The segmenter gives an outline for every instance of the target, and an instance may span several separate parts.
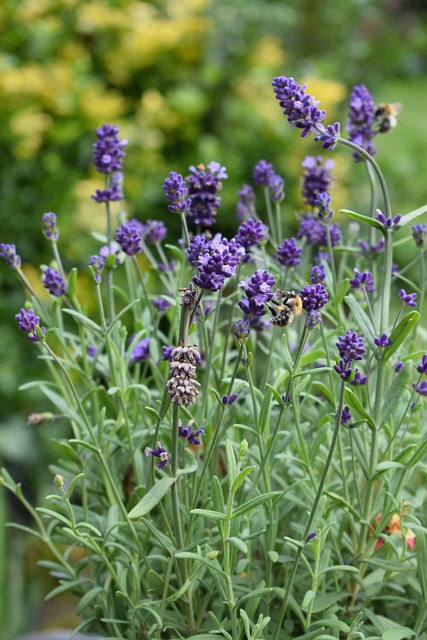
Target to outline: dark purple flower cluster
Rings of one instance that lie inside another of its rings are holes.
[[[412,236],[415,241],[416,245],[420,247],[424,245],[424,242],[427,235],[427,225],[423,223],[421,224],[417,224],[412,227]]]
[[[327,192],[321,192],[316,195],[314,203],[315,208],[317,208],[317,218],[322,221],[329,221],[333,214],[333,211],[330,207],[331,199],[331,195]]]
[[[378,131],[374,128],[375,118],[375,108],[373,99],[365,85],[361,84],[354,87],[351,93],[349,109],[349,115],[346,127],[346,131],[348,132],[350,141],[361,147],[373,157],[376,153],[376,149],[371,141]],[[356,152],[352,155],[356,162],[361,161],[364,157],[360,154]]]
[[[239,220],[254,219],[256,215],[255,204],[255,194],[253,189],[250,185],[244,184],[241,190],[238,191],[239,200],[236,206],[236,215]]]
[[[206,235],[196,235],[191,241],[189,246],[187,250],[187,254],[189,262],[192,267],[196,267],[200,255],[208,251],[208,249],[211,239]]]
[[[141,236],[137,226],[131,223],[123,223],[116,231],[116,239],[123,251],[129,256],[133,256],[142,251],[141,240]]]
[[[194,284],[203,289],[207,289],[214,292],[219,290],[224,283],[225,279],[231,277],[235,274],[237,266],[245,252],[244,248],[235,242],[223,238],[216,240],[212,240],[205,251],[199,254],[197,261],[197,267],[200,275],[192,277]]]
[[[360,386],[365,385],[367,380],[367,376],[361,374],[358,368],[355,368],[354,372],[354,376],[350,384],[354,386]]]
[[[318,194],[328,192],[332,186],[333,180],[330,170],[334,167],[335,163],[332,159],[327,159],[324,163],[321,156],[307,156],[301,164],[305,169],[303,174],[301,187],[304,203],[312,206],[316,206],[316,198]]]
[[[395,218],[391,217],[386,218],[382,212],[378,209],[376,210],[377,216],[376,214],[375,219],[387,228],[392,228],[398,225],[400,221],[402,216],[399,214],[394,217]]]
[[[279,263],[286,267],[295,267],[299,265],[301,261],[302,250],[297,244],[296,239],[292,237],[292,238],[284,240],[282,244],[278,246],[277,253]]]
[[[361,360],[366,350],[364,344],[363,337],[352,331],[348,330],[344,336],[339,336],[336,346],[337,346],[340,358],[339,362],[334,367],[334,369],[344,381],[351,377],[355,379],[357,374],[359,374],[359,380],[354,384],[363,384],[366,380],[362,382],[360,379],[361,377],[358,370],[354,372],[352,366],[352,360]]]
[[[344,406],[343,410],[342,411],[340,423],[342,425],[346,425],[352,419],[352,415],[350,411],[348,406]],[[353,425],[349,424],[350,428]]]
[[[147,446],[144,451],[146,456],[152,456],[160,458],[160,462],[155,465],[158,469],[162,468],[168,463],[170,459],[170,455],[169,455],[164,447],[162,447],[160,442],[156,442],[156,448],[152,449]]]
[[[266,270],[256,270],[253,275],[240,282],[239,286],[243,287],[247,298],[238,302],[239,306],[248,318],[258,318],[266,314],[265,306],[267,302],[273,298],[272,286],[274,286],[276,281],[272,275]]]
[[[384,348],[391,345],[393,343],[392,342],[389,337],[386,333],[383,333],[379,336],[374,338],[374,343],[377,347],[382,348]]]
[[[299,293],[302,300],[302,305],[305,311],[308,313],[315,311],[319,311],[328,301],[328,293],[323,283],[318,283],[314,284],[307,284]]]
[[[167,229],[163,222],[154,220],[148,219],[144,225],[142,236],[145,242],[149,244],[152,243],[158,243],[163,241],[167,234]]]
[[[226,394],[225,393],[222,397],[222,404],[225,406],[229,406],[233,404],[237,399],[238,398],[238,394],[236,393],[234,393],[229,396]]]
[[[96,135],[98,139],[93,146],[93,157],[95,166],[100,173],[106,174],[110,174],[118,171],[122,171],[122,160],[125,154],[124,148],[127,144],[127,140],[121,140],[119,137],[119,129],[117,125],[104,124],[96,130]]]
[[[93,255],[89,257],[88,263],[90,267],[91,266],[93,271],[93,275],[95,282],[100,283],[101,281],[101,273],[105,265],[105,258],[100,255]]]
[[[362,239],[359,239],[359,245],[361,249],[361,250],[374,256],[382,252],[384,248],[385,244],[385,242],[384,238],[381,238],[378,242],[372,245],[371,245]]]
[[[322,141],[322,148],[323,148],[329,151],[333,151],[338,141],[340,133],[340,124],[337,122],[332,125],[328,125],[322,134],[316,136],[314,141]]]
[[[417,305],[416,301],[417,295],[417,293],[411,293],[407,294],[405,290],[402,287],[399,292],[399,296],[402,300],[406,304],[411,307],[416,307]]]
[[[205,167],[202,163],[196,167],[190,166],[190,174],[186,179],[188,183],[188,194],[191,201],[190,207],[187,211],[187,218],[196,225],[206,227],[214,224],[217,211],[221,201],[217,194],[222,188],[222,184],[221,180],[228,177],[225,168],[216,162],[212,161]]]
[[[374,286],[373,276],[371,272],[361,272],[356,268],[354,268],[354,278],[349,280],[349,283],[352,289],[356,289],[363,288],[369,293],[373,292]]]
[[[167,310],[167,309],[171,307],[171,302],[160,296],[153,301],[153,305],[156,307],[159,312],[163,312]]]
[[[280,76],[275,78],[272,83],[276,98],[283,110],[284,115],[286,116],[291,127],[302,129],[301,137],[309,135],[315,128],[317,131],[319,125],[324,119],[326,112],[318,108],[319,101],[315,100],[312,96],[306,93],[307,84],[300,86],[292,77]]]
[[[50,294],[56,297],[62,296],[66,291],[66,285],[64,280],[59,271],[52,269],[48,267],[44,272],[42,280],[43,286],[48,290]]]
[[[325,268],[323,264],[313,266],[310,270],[310,280],[311,284],[316,284],[324,281],[326,277],[326,273]]]
[[[48,212],[43,214],[42,219],[43,227],[43,231],[46,238],[52,241],[57,241],[59,237],[59,234],[57,226],[57,218],[54,212]]]
[[[0,257],[6,261],[7,266],[13,269],[19,269],[21,266],[21,260],[20,256],[16,252],[16,248],[14,244],[10,244],[0,243]]]
[[[306,244],[311,245],[327,246],[327,232],[325,223],[312,214],[311,213],[302,216],[297,234],[297,238],[300,239],[305,238]],[[341,231],[338,223],[329,224],[329,231],[332,247],[337,246],[341,240]]]
[[[187,440],[188,444],[193,445],[197,445],[201,444],[201,439],[197,436],[201,435],[205,435],[205,431],[203,427],[199,427],[198,429],[193,431],[192,427],[194,423],[194,420],[190,420],[190,422],[184,427],[180,421],[178,428],[178,436],[183,439]]]
[[[149,360],[150,358],[150,351],[149,351],[151,339],[147,337],[141,340],[136,344],[134,348],[130,359],[130,363],[133,364]]]
[[[425,380],[418,385],[417,385],[415,389],[418,394],[419,392],[419,394],[427,397],[427,381]]]
[[[417,371],[421,374],[423,374],[427,375],[427,354],[422,355],[422,359],[421,363],[417,366]]]
[[[246,342],[248,339],[250,334],[250,330],[248,321],[240,318],[237,322],[233,323],[233,330],[234,328],[233,334],[239,342]]]
[[[242,246],[247,253],[251,248],[251,247],[259,245],[267,236],[267,228],[261,221],[249,219],[240,224],[235,237],[235,241]]]
[[[33,310],[29,309],[28,311],[21,307],[20,313],[15,315],[15,318],[18,322],[18,326],[20,330],[28,334],[27,336],[30,341],[34,342],[38,342],[40,338],[37,328],[39,327],[40,321],[39,316],[36,316]],[[42,335],[44,335],[46,331],[45,327],[40,327]]]
[[[186,214],[191,205],[191,199],[187,197],[188,192],[187,185],[183,177],[179,174],[175,172],[170,172],[168,177],[165,180],[162,188],[165,192],[165,196],[169,203],[168,208],[171,213]]]
[[[254,167],[253,176],[254,182],[256,186],[263,187],[269,187],[270,184],[275,175],[273,165],[264,160],[260,160]]]
[[[350,362],[353,360],[361,360],[366,351],[363,338],[355,332],[348,330],[344,336],[339,336],[336,344],[340,357],[346,362]]]
[[[284,189],[285,185],[284,179],[278,174],[274,174],[268,186],[271,199],[273,202],[278,203],[282,201],[285,197]]]

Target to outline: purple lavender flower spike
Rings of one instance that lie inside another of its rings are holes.
[[[147,337],[148,338],[144,338],[137,343],[134,348],[130,359],[130,363],[133,364],[149,360],[150,358],[150,352],[149,350],[151,339]]]
[[[313,330],[321,321],[321,317],[319,311],[315,310],[311,311],[307,315],[306,323],[310,330]]]
[[[427,375],[427,354],[424,354],[422,357],[422,361],[420,365],[417,366],[417,370],[419,373]]]
[[[369,293],[373,292],[374,288],[374,284],[373,277],[371,272],[361,272],[356,268],[354,268],[354,278],[349,280],[349,285],[350,283],[351,288],[356,289],[363,288]]]
[[[319,192],[315,198],[314,205],[318,210],[317,214],[317,218],[322,221],[328,220],[333,216],[333,211],[330,207],[331,199],[331,195],[327,192]]]
[[[171,303],[163,297],[160,296],[153,301],[153,305],[156,307],[159,312],[163,312],[170,308],[171,307]]]
[[[405,290],[406,289],[401,288],[399,292],[399,296],[402,300],[406,304],[411,307],[416,307],[417,305],[416,301],[417,295],[415,292],[407,294]]]
[[[326,289],[322,282],[315,284],[307,285],[298,293],[302,299],[302,303],[304,310],[308,313],[315,311],[319,311],[323,306],[327,304],[328,300],[328,294]]]
[[[424,380],[417,386],[416,387],[416,392],[419,393],[419,394],[427,397],[427,381],[425,380]]]
[[[192,267],[196,267],[198,261],[199,255],[207,252],[210,243],[210,239],[205,235],[196,235],[192,240],[187,250],[187,254],[189,262]]]
[[[389,337],[386,333],[382,333],[379,337],[375,337],[374,340],[375,345],[380,348],[384,348],[391,345],[393,343],[392,342]]]
[[[234,240],[243,247],[248,254],[251,248],[258,245],[266,238],[268,229],[261,221],[249,219],[243,222],[239,227]],[[249,260],[249,255],[245,255],[241,261],[246,262]]]
[[[187,218],[196,225],[205,227],[213,225],[215,221],[217,212],[221,201],[217,194],[222,188],[222,184],[221,180],[228,177],[226,173],[225,167],[221,167],[219,163],[212,161],[206,167],[200,163],[197,168],[191,165],[190,170],[190,174],[186,179],[188,183],[188,194],[192,204],[187,212]]]
[[[66,286],[65,282],[63,278],[57,270],[54,270],[48,267],[44,272],[42,280],[44,287],[48,290],[50,294],[56,297],[62,296],[66,291]]]
[[[365,376],[361,374],[358,368],[355,368],[355,374],[353,379],[350,383],[351,385],[356,386],[362,386],[366,384],[367,380],[367,376],[365,374]]]
[[[90,267],[91,266],[93,271],[93,275],[95,282],[100,283],[101,281],[101,273],[105,265],[105,258],[100,255],[93,255],[89,257],[88,263]]]
[[[273,202],[278,203],[282,201],[285,197],[284,187],[285,185],[284,179],[278,174],[274,174],[270,181],[268,185],[270,197]]]
[[[282,244],[278,246],[277,253],[279,263],[286,267],[295,267],[299,265],[301,261],[302,249],[298,246],[295,238],[291,238],[289,239],[285,239]]]
[[[344,406],[341,416],[341,422],[340,420],[341,425],[345,425],[352,419],[352,415],[350,411],[348,406]]]
[[[412,236],[417,246],[422,247],[424,244],[425,239],[427,235],[427,225],[423,223],[419,224],[417,224],[412,227]]]
[[[100,173],[106,174],[110,174],[118,171],[122,171],[122,160],[125,154],[123,149],[127,144],[127,140],[121,140],[119,137],[119,129],[117,125],[104,124],[95,131],[98,139],[93,146],[93,157],[95,166]]]
[[[375,122],[375,108],[373,99],[365,85],[361,84],[354,87],[351,93],[349,113],[346,129],[349,135],[349,140],[361,147],[373,157],[376,153],[376,149],[371,140],[376,135],[377,131],[374,126]],[[352,156],[357,163],[365,158],[360,154],[355,152]]]
[[[322,148],[323,148],[329,151],[333,151],[338,141],[340,134],[340,124],[337,122],[332,125],[327,126],[324,133],[315,137],[315,141],[322,141]]]
[[[399,373],[403,368],[404,367],[404,363],[402,361],[398,361],[394,367],[394,371],[395,373]]]
[[[307,156],[301,164],[305,169],[302,180],[302,195],[305,203],[314,207],[316,204],[316,198],[319,193],[329,192],[333,182],[333,179],[330,171],[335,165],[334,161],[330,159],[323,161],[321,156]]]
[[[347,361],[343,359],[340,359],[339,363],[336,365],[334,365],[334,369],[340,376],[343,380],[346,380],[352,376],[353,372],[351,362]]]
[[[265,306],[267,302],[273,298],[272,286],[274,286],[276,281],[267,270],[256,270],[253,275],[240,282],[239,286],[243,287],[247,298],[238,302],[239,306],[249,318],[257,317],[258,318],[266,314]]]
[[[312,214],[305,214],[301,219],[299,229],[297,233],[297,238],[301,239],[305,238],[306,244],[310,246],[311,245],[319,244],[322,236],[322,226],[319,220]]]
[[[351,360],[361,360],[366,350],[364,343],[363,337],[348,329],[344,336],[339,336],[336,344],[340,357],[346,362],[351,362]]]
[[[250,333],[249,322],[243,319],[239,319],[237,322],[233,323],[233,330],[234,328],[233,334],[239,342],[245,342],[248,340]]]
[[[301,136],[304,137],[310,134],[324,119],[326,111],[318,109],[319,102],[306,93],[307,84],[300,86],[292,77],[280,76],[275,78],[272,83],[276,98],[283,110],[284,115],[286,116],[291,127],[295,127],[302,130]]]
[[[39,327],[40,321],[39,316],[36,316],[33,310],[29,309],[28,311],[21,307],[20,313],[15,315],[15,319],[18,321],[18,325],[19,329],[27,334],[28,340],[34,342],[38,342],[40,338],[37,328]],[[45,327],[40,327],[42,334],[44,335],[46,331]]]
[[[197,264],[199,275],[193,277],[193,282],[201,288],[210,290],[214,292],[219,290],[224,283],[225,279],[234,275],[244,253],[244,248],[235,242],[230,242],[224,238],[221,240],[213,240],[210,244],[205,252],[199,254]]]
[[[147,457],[151,455],[160,459],[160,462],[156,464],[156,467],[160,469],[164,467],[168,463],[170,459],[170,455],[169,455],[164,447],[162,447],[160,442],[156,442],[156,448],[152,449],[148,447],[145,448],[144,452]]]
[[[141,240],[140,234],[135,226],[131,224],[123,223],[116,231],[116,239],[119,244],[124,252],[129,256],[133,256],[142,251]]]
[[[275,176],[273,165],[264,160],[260,160],[254,167],[253,176],[254,182],[256,186],[263,187],[261,186],[268,187]]]
[[[19,269],[21,266],[21,260],[20,256],[16,252],[16,248],[14,244],[10,244],[0,243],[0,257],[6,261],[7,266],[13,269]]]
[[[43,226],[43,230],[45,237],[49,240],[56,242],[59,238],[59,234],[57,226],[57,218],[54,212],[48,212],[43,214],[42,219]]]
[[[379,210],[381,209],[377,209],[375,219],[379,222],[385,227],[388,228],[392,228],[396,227],[399,223],[401,219],[402,216],[399,214],[394,217],[395,218],[391,217],[386,218],[384,214]]]
[[[310,270],[310,280],[311,284],[317,284],[324,281],[326,277],[326,273],[324,264],[314,265]]]
[[[169,203],[168,208],[171,213],[186,214],[191,205],[191,199],[187,197],[188,191],[186,182],[182,176],[175,172],[170,172],[168,177],[165,180],[162,188],[165,192],[165,196]]]
[[[244,184],[241,190],[238,191],[239,200],[236,206],[236,215],[239,220],[254,219],[256,214],[255,205],[255,194],[253,189],[250,185]]]
[[[149,243],[147,244],[162,242],[167,234],[167,229],[163,222],[154,220],[148,219],[144,226],[143,236],[144,242]]]

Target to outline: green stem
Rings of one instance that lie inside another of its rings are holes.
[[[301,557],[305,547],[307,536],[310,532],[312,524],[315,518],[320,501],[322,496],[328,473],[332,460],[339,432],[344,401],[345,381],[342,381],[336,417],[335,426],[326,462],[322,474],[316,496],[308,519],[303,534],[301,546],[299,546],[295,556],[287,584],[284,597],[282,602],[272,640],[277,640],[282,627],[283,620],[286,613],[293,584]]]

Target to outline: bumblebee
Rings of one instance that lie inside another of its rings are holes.
[[[398,103],[393,104],[391,103],[382,103],[375,107],[374,115],[375,121],[378,127],[378,132],[382,133],[386,133],[397,125],[398,121],[397,117],[400,112],[402,108],[402,105]]]
[[[292,290],[283,290],[277,289],[275,293],[275,297],[266,304],[272,316],[271,321],[272,324],[279,327],[285,327],[293,323],[294,319],[302,312],[302,298]]]

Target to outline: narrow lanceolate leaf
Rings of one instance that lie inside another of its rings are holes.
[[[216,475],[212,479],[212,501],[215,511],[218,512],[225,513],[225,504],[223,492],[222,487],[220,481]]]
[[[162,499],[172,485],[177,479],[173,477],[164,477],[157,482],[128,514],[130,518],[138,518],[144,516],[156,506]]]
[[[427,211],[427,204],[421,207],[406,214],[402,216],[399,222],[399,227],[401,227],[407,224],[422,215]]]
[[[226,539],[225,542],[227,542],[235,547],[240,551],[245,554],[247,554],[248,550],[246,543],[242,540],[236,537],[233,536]]]
[[[276,497],[282,493],[279,491],[272,491],[255,497],[240,506],[233,511],[232,515],[232,519],[239,517],[259,506],[262,504],[266,504],[271,499]]]
[[[241,471],[235,479],[233,483],[231,490],[234,494],[244,481],[247,476],[255,469],[255,466],[249,466],[251,467],[247,467]]]
[[[217,511],[205,509],[192,509],[190,512],[191,514],[203,516],[203,517],[217,521],[223,521],[226,519],[225,514]]]
[[[231,441],[227,439],[225,443],[226,449],[226,456],[228,476],[231,485],[234,480],[236,472],[236,462],[234,453]]]
[[[419,531],[417,531],[416,543],[415,547],[417,560],[417,572],[423,600],[424,604],[427,604],[427,546],[426,533]]]
[[[368,225],[377,229],[380,231],[383,231],[383,225],[378,221],[374,218],[369,217],[359,213],[344,209],[339,212]]]
[[[346,387],[345,392],[345,401],[350,408],[364,418],[371,428],[375,429],[375,424],[371,415],[368,411],[366,411],[353,391]]]
[[[384,363],[390,358],[402,344],[413,330],[420,316],[420,314],[416,311],[412,311],[404,316],[392,332],[390,338],[392,344],[384,349],[383,358]]]

